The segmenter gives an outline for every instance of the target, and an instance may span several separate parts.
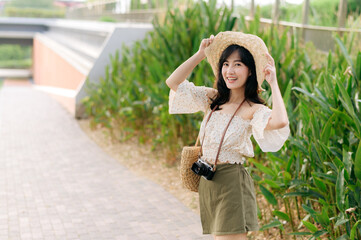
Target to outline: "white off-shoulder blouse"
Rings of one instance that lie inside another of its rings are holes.
[[[275,152],[280,150],[290,133],[289,124],[280,129],[272,130],[264,130],[267,124],[271,114],[271,109],[264,105],[255,111],[252,120],[247,120],[238,115],[234,117],[226,133],[221,149],[218,160],[223,163],[244,163],[247,157],[254,157],[254,152],[252,142],[250,138],[252,134],[263,152]],[[169,114],[194,113],[200,111],[206,112],[206,116],[201,124],[200,135],[201,141],[205,130],[204,128],[207,117],[211,112],[209,107],[210,101],[207,95],[207,90],[218,91],[214,89],[201,86],[197,86],[186,80],[178,86],[176,93],[171,89],[169,97]],[[230,119],[232,114],[223,113],[216,110],[212,115],[207,125],[205,139],[202,143],[203,154],[202,158],[210,163],[214,163],[217,153],[223,132]]]

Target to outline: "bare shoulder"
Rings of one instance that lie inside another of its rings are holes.
[[[256,111],[265,106],[265,105],[257,103],[252,103],[251,109],[252,117]]]

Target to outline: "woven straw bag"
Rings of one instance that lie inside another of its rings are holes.
[[[195,174],[191,169],[192,166],[198,159],[202,154],[202,147],[198,145],[200,139],[198,134],[197,140],[195,146],[184,146],[181,155],[181,160],[180,171],[181,179],[183,186],[191,191],[196,192],[198,192],[198,188],[200,179],[200,175]],[[205,126],[206,127],[209,120],[212,114],[215,110],[217,106],[216,106],[209,115],[206,121]],[[203,140],[202,143],[204,141],[205,133],[203,136]]]
[[[201,146],[197,146],[198,140],[195,146],[189,146],[183,147],[183,149],[181,155],[181,160],[180,171],[181,179],[183,186],[190,190],[194,192],[198,192],[198,188],[200,179],[200,175],[195,174],[191,169],[193,163],[197,161],[201,150]]]

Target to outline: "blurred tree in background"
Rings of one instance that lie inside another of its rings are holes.
[[[360,15],[361,13],[361,0],[348,0],[348,15],[353,14],[355,14]]]
[[[30,0],[32,1],[26,0],[13,0],[11,1],[11,5],[12,7],[27,8],[53,8],[53,0]]]
[[[32,64],[32,58],[31,60],[32,52],[32,48],[29,46],[21,46],[17,45],[3,44],[4,45],[0,45],[0,68],[30,68]]]
[[[9,17],[21,17],[44,18],[65,18],[65,9],[60,9],[54,6],[54,0],[12,0],[9,5],[5,9],[5,15]]]

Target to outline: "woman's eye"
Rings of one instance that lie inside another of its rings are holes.
[[[224,63],[223,66],[228,66],[228,63]]]

